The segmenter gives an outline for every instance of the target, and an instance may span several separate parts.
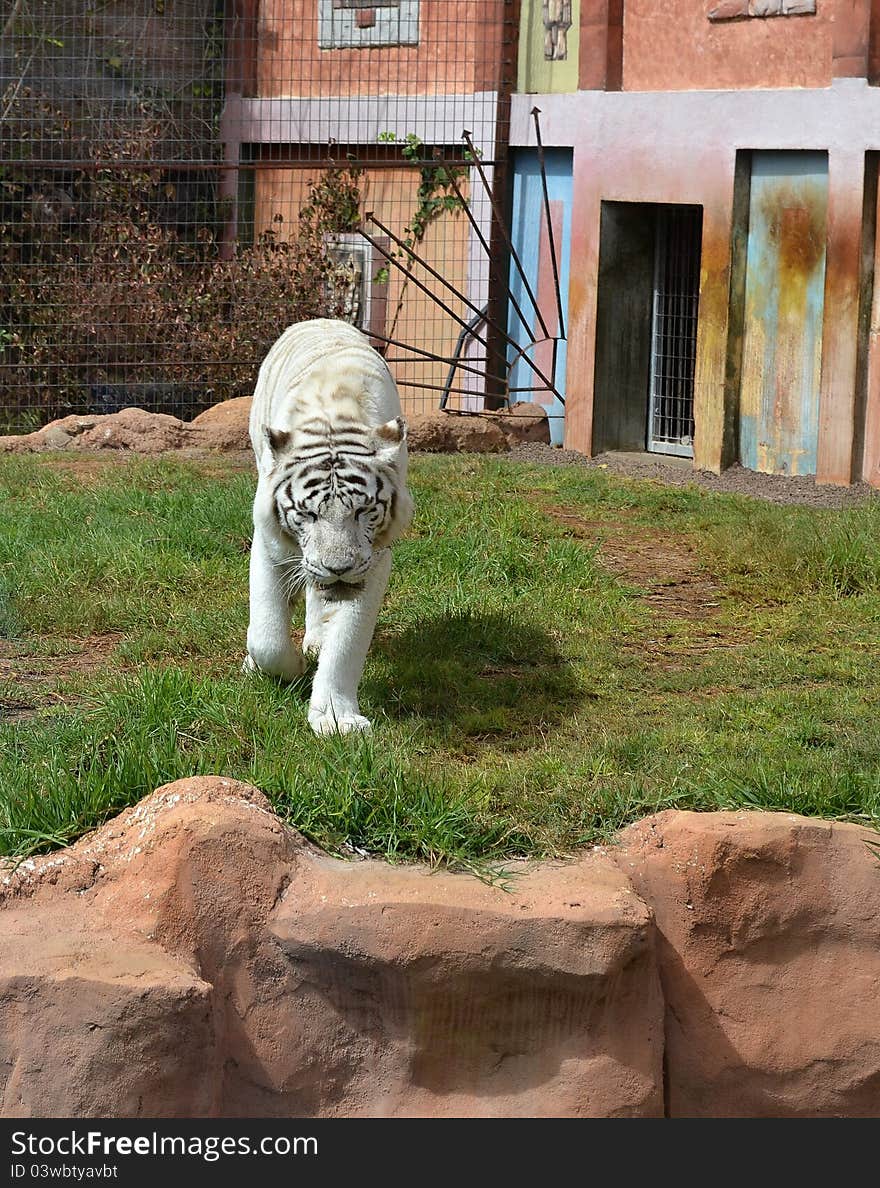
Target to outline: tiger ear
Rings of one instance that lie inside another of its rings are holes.
[[[406,440],[408,432],[407,425],[403,417],[398,417],[377,427],[374,431],[377,442],[379,457],[391,462],[396,456],[400,448]]]
[[[268,429],[265,430],[268,447],[274,458],[278,458],[290,444],[291,435],[288,431]]]

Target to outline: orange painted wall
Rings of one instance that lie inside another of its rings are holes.
[[[745,19],[736,21],[710,22],[706,15],[718,0],[626,0],[624,7],[623,90],[634,91],[749,88],[827,87],[831,85],[835,0],[818,0],[816,15]]]
[[[454,4],[423,0],[420,9],[420,40],[417,46],[346,49],[320,49],[318,45],[318,5],[316,0],[262,0],[259,17],[258,93],[261,97],[334,96],[370,93],[409,94],[453,93],[465,94],[498,88],[503,31],[503,0],[462,0]]]
[[[444,356],[452,355],[460,327],[412,283],[406,286],[394,334],[390,332],[403,289],[403,273],[392,267],[389,272],[386,335]],[[315,179],[318,168],[261,169],[256,176],[254,224],[255,237],[271,228],[282,239],[295,232],[300,209],[308,197],[309,182]],[[366,170],[359,181],[363,210],[374,212],[377,218],[398,235],[415,207],[419,175],[410,169]],[[467,285],[468,225],[465,217],[449,215],[429,227],[418,254],[462,292]],[[391,370],[399,384],[405,413],[423,412],[437,407],[441,391],[420,385],[444,385],[448,368],[446,364],[420,360],[414,353],[391,347],[388,352]],[[461,316],[468,317],[470,311],[418,268],[414,275],[436,291]]]

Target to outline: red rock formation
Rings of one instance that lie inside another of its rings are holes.
[[[259,791],[209,776],[168,785],[70,849],[24,864],[7,880],[0,913],[0,1068],[10,1069],[1,1100],[3,1114],[42,1116],[314,1116],[321,1115],[600,1116],[661,1114],[662,1009],[649,914],[607,854],[593,851],[575,863],[523,867],[509,892],[464,875],[327,858],[281,824]]]
[[[880,1025],[877,1017],[880,983],[880,865],[864,841],[876,835],[862,828],[780,813],[736,812],[701,814],[669,810],[625,830],[615,859],[654,912],[666,1009],[667,1112],[674,1116],[880,1116]]]
[[[23,863],[3,879],[0,907],[0,1112],[5,1116],[656,1116],[880,1116],[880,1033],[875,1016],[880,987],[880,868],[862,829],[784,814],[665,812],[627,829],[616,847],[592,850],[573,862],[515,863],[509,891],[460,874],[327,857],[281,823],[259,791],[231,780],[204,776],[167,785],[69,849]]]

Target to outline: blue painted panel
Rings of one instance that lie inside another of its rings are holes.
[[[541,304],[541,312],[552,334],[558,334],[558,318],[550,258],[546,247],[541,251],[541,228],[545,225],[543,192],[537,150],[518,150],[515,154],[512,217],[512,240],[532,289]],[[549,149],[544,153],[550,204],[561,204],[561,243],[557,237],[556,246],[565,329],[568,330],[568,289],[569,285],[573,156],[571,150]],[[537,340],[545,337],[517,266],[511,260],[510,283],[512,292]],[[522,358],[514,361],[515,351],[510,347],[508,359],[511,364],[510,385],[514,389],[542,385],[532,369]],[[562,444],[564,406],[554,397],[548,405],[552,442]],[[529,343],[530,337],[511,304],[508,319],[508,333],[523,348]],[[557,346],[556,389],[565,397],[566,343],[563,339]],[[544,343],[530,349],[528,353],[549,377],[550,344]],[[533,393],[519,392],[511,395],[521,401],[548,402],[549,394],[545,390]]]
[[[816,470],[824,285],[827,196],[827,155],[815,152],[755,152],[752,159],[740,419],[740,456],[744,466],[767,473],[814,474]]]

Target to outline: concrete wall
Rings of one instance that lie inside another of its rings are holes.
[[[821,0],[814,13],[793,13],[784,16],[727,20],[710,19],[709,13],[724,9],[726,0],[631,0],[570,0],[571,27],[567,34],[567,52],[564,60],[548,60],[545,55],[546,27],[543,0],[523,0],[520,21],[518,91],[532,93],[558,93],[589,89],[666,90],[768,88],[828,86],[834,76],[880,75],[880,32],[871,16],[877,0]]]

